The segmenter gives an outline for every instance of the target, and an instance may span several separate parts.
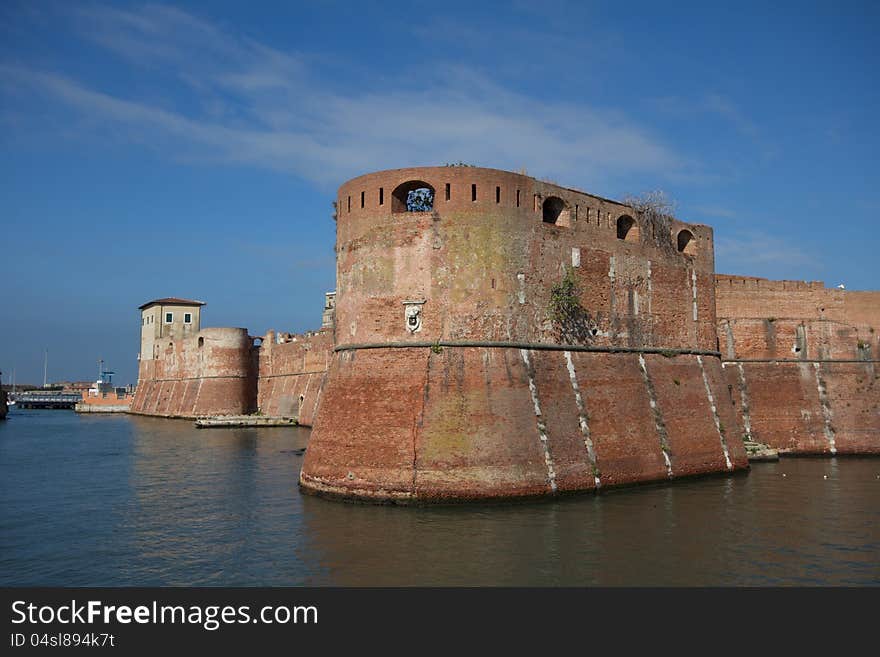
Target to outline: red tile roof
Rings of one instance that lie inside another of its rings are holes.
[[[163,298],[152,300],[138,307],[142,310],[153,305],[173,305],[196,306],[201,306],[206,305],[205,302],[172,297],[168,298]]]

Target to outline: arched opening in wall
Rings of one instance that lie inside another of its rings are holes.
[[[408,181],[398,186],[392,193],[392,213],[417,212],[429,212],[433,210],[435,189],[425,181]]]
[[[199,337],[198,340],[198,348],[202,348],[204,345],[204,337]]]
[[[617,238],[629,242],[637,242],[639,237],[639,229],[634,219],[628,215],[623,215],[617,219]]]
[[[678,251],[684,253],[685,255],[692,256],[696,255],[697,244],[693,234],[688,230],[685,229],[680,231],[677,236],[677,247]]]
[[[542,205],[543,217],[543,222],[566,227],[570,227],[570,211],[563,199],[554,196],[550,196],[545,198]]]

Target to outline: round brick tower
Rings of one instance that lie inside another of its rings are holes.
[[[510,172],[472,167],[435,167],[391,170],[361,176],[341,185],[337,201],[336,345],[300,478],[303,490],[344,498],[402,502],[427,502],[548,495],[607,486],[746,468],[747,462],[727,388],[723,384],[715,331],[714,260],[711,228],[656,216],[644,216],[619,203]]]

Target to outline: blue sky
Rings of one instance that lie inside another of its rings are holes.
[[[42,350],[49,348],[49,379],[90,379],[101,356],[116,370],[121,384],[136,380],[140,303],[159,296],[182,296],[206,300],[203,325],[248,327],[255,336],[270,328],[297,331],[318,327],[324,291],[334,288],[332,199],[343,180],[376,169],[458,162],[515,170],[609,197],[662,189],[677,202],[679,218],[714,226],[718,272],[845,284],[849,290],[878,288],[876,215],[880,214],[877,131],[880,3],[770,3],[413,2],[203,3],[43,2],[7,0],[0,5],[0,254],[5,293],[0,318],[0,365],[6,383],[14,366],[17,381],[42,382]]]

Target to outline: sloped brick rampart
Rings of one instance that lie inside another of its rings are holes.
[[[174,340],[163,345],[159,358],[141,360],[139,364],[139,383],[129,411],[133,413],[169,417],[191,418],[214,415],[239,415],[253,412],[256,408],[256,388],[254,350],[246,329],[230,328],[206,328],[191,337]]]
[[[717,357],[678,356],[646,355],[643,370],[637,354],[536,350],[443,347],[439,352],[426,348],[376,349],[338,352],[334,357],[300,480],[305,489],[321,494],[376,501],[436,502],[543,496],[687,476],[746,469],[748,465]],[[702,371],[712,391],[723,403],[710,403]]]

